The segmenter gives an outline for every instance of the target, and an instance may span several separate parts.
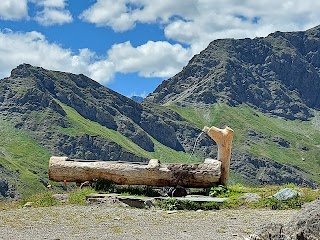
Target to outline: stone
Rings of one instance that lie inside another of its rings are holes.
[[[210,158],[205,158],[205,159],[204,163],[208,163],[209,164],[214,162],[215,160],[216,162],[216,159]]]
[[[34,202],[28,202],[24,204],[23,208],[29,208],[33,206],[34,204]]]
[[[247,202],[258,202],[261,197],[261,196],[255,193],[247,193],[243,195],[238,198],[239,200],[243,200]]]
[[[124,196],[118,195],[117,198],[118,199],[122,202],[131,207],[140,208],[142,209],[147,208],[152,206],[152,199],[148,199],[145,197],[126,196]],[[147,205],[148,204],[150,205]]]
[[[91,187],[91,181],[86,181],[80,184],[80,189],[84,188],[85,187]]]
[[[62,203],[67,203],[69,200],[69,198],[68,194],[53,194],[52,197],[57,200],[61,202]]]
[[[15,196],[15,188],[5,179],[0,178],[0,199],[3,198],[14,198]],[[1,175],[1,170],[0,173]]]
[[[144,202],[145,206],[145,207],[149,208],[153,208],[155,205],[155,201],[152,199],[148,199]]]
[[[182,197],[187,196],[187,192],[186,189],[180,186],[178,186],[172,190],[173,191],[169,193],[169,196],[174,197]]]
[[[171,210],[167,211],[167,214],[171,214],[178,213],[178,210]]]
[[[97,204],[106,203],[107,201],[107,199],[105,198],[88,198],[86,199],[89,204]]]
[[[264,226],[254,234],[250,235],[250,237],[245,239],[248,240],[290,240],[284,237],[282,233],[283,226],[282,224],[278,224],[272,223]]]
[[[292,189],[288,188],[283,188],[285,189],[282,189],[272,196],[281,201],[285,201],[291,199],[300,195],[299,192],[296,191]]]
[[[190,201],[197,203],[203,203],[212,202],[219,203],[223,203],[223,202],[228,200],[228,198],[220,198],[207,196],[197,195],[188,195],[184,197],[174,197],[174,199],[181,201],[187,200]],[[153,199],[160,200],[165,200],[169,198],[167,197],[156,197]]]

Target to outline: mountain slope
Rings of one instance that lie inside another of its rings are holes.
[[[207,48],[192,58],[182,71],[171,78],[162,82],[155,91],[145,98],[143,104],[160,104],[173,109],[190,122],[200,127],[205,124],[221,126],[228,125],[235,129],[236,135],[232,159],[232,169],[241,179],[246,178],[259,183],[279,183],[286,181],[294,175],[285,167],[292,166],[306,173],[309,177],[319,181],[320,160],[319,153],[320,140],[318,136],[320,132],[319,120],[320,98],[320,26],[302,32],[276,32],[264,38],[246,39],[222,39],[211,42]]]
[[[49,155],[66,155],[73,158],[90,159],[132,161],[145,161],[152,158],[157,158],[163,161],[179,161],[177,162],[197,161],[196,157],[190,157],[186,152],[190,150],[190,144],[199,134],[200,130],[186,122],[174,111],[157,107],[152,108],[141,105],[101,85],[85,76],[47,70],[29,65],[23,64],[12,70],[11,77],[0,80],[0,120],[11,126],[13,131],[21,131],[28,140],[46,151],[46,155],[40,155],[34,156],[34,162],[39,164],[41,170],[32,172],[29,168],[24,168],[30,178],[23,180],[22,174],[18,173],[15,177],[9,177],[12,172],[20,172],[27,162],[28,157],[23,155],[19,156],[19,148],[10,148],[2,143],[1,148],[4,153],[0,159],[0,163],[3,168],[0,181],[0,188],[6,189],[1,196],[15,196],[19,193],[27,193],[35,189],[32,182],[39,181],[38,171],[46,179],[40,184],[43,190],[48,182],[46,175]],[[21,165],[17,166],[11,171],[6,163],[16,161],[20,160]],[[0,138],[2,142],[6,143],[11,136],[2,134]],[[11,138],[14,145],[21,146],[20,139]],[[207,145],[212,145],[212,140],[206,139]],[[32,148],[24,151],[32,155]],[[39,151],[38,148],[34,147],[34,151]],[[11,194],[15,189],[17,194]],[[19,189],[18,185],[25,186]]]
[[[28,133],[23,130],[15,128],[11,123],[0,118],[0,193],[0,201],[2,197],[11,198],[19,197],[21,193],[25,195],[31,192],[43,190],[44,186],[47,182],[47,173],[46,169],[47,163],[46,159],[51,156],[50,155],[49,151],[43,147],[31,138]],[[25,187],[27,183],[29,187]]]
[[[59,72],[50,71],[24,64],[13,70],[11,76],[1,81],[0,89],[3,93],[1,108],[2,115],[11,115],[17,127],[33,130],[34,134],[48,132],[48,128],[52,126],[58,126],[61,128],[68,128],[70,124],[66,119],[66,113],[60,103],[67,105],[79,113],[82,117],[97,123],[109,129],[117,131],[145,150],[150,152],[154,151],[154,144],[150,136],[172,149],[184,151],[183,143],[177,137],[174,127],[178,128],[173,121],[179,120],[179,116],[171,111],[145,107],[113,91],[82,75],[77,75]],[[160,132],[153,127],[156,125],[162,130]],[[43,136],[38,135],[39,139]],[[149,125],[152,121],[153,125]],[[59,146],[55,147],[59,150]]]
[[[199,54],[193,57],[186,67],[178,74],[162,83],[155,91],[146,98],[144,102],[150,102],[168,105],[173,104],[187,105],[192,104],[202,104],[225,103],[234,106],[245,103],[264,112],[289,119],[297,119],[306,120],[313,116],[311,109],[320,109],[320,26],[304,32],[296,32],[288,33],[276,32],[264,38],[246,39],[225,39],[212,41],[208,47]]]
[[[234,107],[228,106],[225,104],[215,104],[210,107],[204,108],[185,107],[169,106],[188,121],[193,123],[200,127],[204,125],[211,125],[220,126],[227,125],[232,126],[235,132],[231,162],[231,168],[233,172],[233,178],[239,181],[258,184],[283,184],[283,182],[293,182],[299,185],[305,184],[311,186],[315,186],[307,179],[313,179],[320,183],[320,113],[310,121],[301,122],[300,120],[292,121],[266,115],[252,108],[245,105]]]

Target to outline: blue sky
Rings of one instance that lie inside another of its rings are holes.
[[[22,63],[28,63],[49,69],[77,73],[83,73],[104,85],[126,96],[138,95],[145,96],[156,88],[162,80],[170,78],[181,70],[193,56],[205,48],[211,41],[221,38],[237,38],[265,36],[274,31],[288,31],[305,30],[320,24],[320,16],[318,12],[320,1],[306,0],[302,1],[298,0],[262,0],[258,1],[250,0],[163,0],[159,1],[139,0],[1,0],[0,7],[0,79],[9,76],[11,69]]]

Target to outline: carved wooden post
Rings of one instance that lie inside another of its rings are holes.
[[[233,141],[234,131],[229,127],[227,127],[223,129],[220,129],[216,127],[210,127],[204,126],[203,131],[209,135],[217,144],[218,148],[218,153],[217,160],[221,161],[221,174],[220,181],[223,185],[227,185],[228,180],[229,176],[230,163],[231,153],[232,139]]]

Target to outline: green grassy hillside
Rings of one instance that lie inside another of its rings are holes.
[[[6,176],[8,181],[15,186],[18,192],[24,195],[29,195],[35,192],[44,190],[46,188],[45,183],[47,180],[47,168],[50,155],[49,151],[33,140],[27,132],[17,129],[10,123],[0,119],[0,170],[6,171]]]
[[[176,111],[188,121],[201,128],[206,125],[222,127],[227,125],[235,130],[234,148],[245,150],[256,156],[265,156],[283,164],[291,164],[300,168],[307,172],[309,177],[320,183],[320,135],[319,114],[310,121],[291,121],[265,115],[249,107],[244,105],[236,107],[232,107],[222,104],[214,104],[210,109],[187,107],[170,106],[171,109]],[[280,146],[277,142],[279,139],[289,145],[285,147]],[[250,137],[250,132],[253,133],[254,137]]]

